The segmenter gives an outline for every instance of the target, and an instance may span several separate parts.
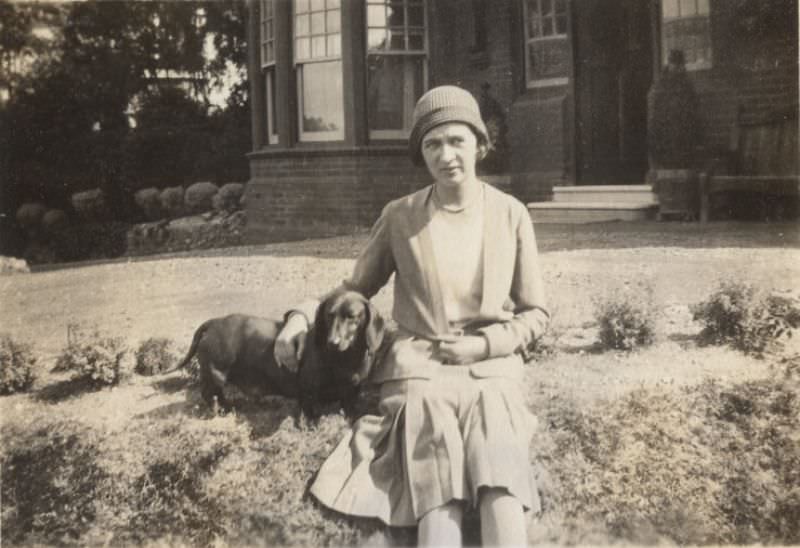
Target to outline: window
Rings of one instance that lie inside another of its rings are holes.
[[[711,67],[712,56],[710,25],[710,0],[662,0],[662,54],[663,64],[667,63],[670,51],[675,50],[683,51],[687,70],[693,70],[706,69]]]
[[[569,65],[569,44],[567,38],[568,15],[567,10],[567,0],[525,0],[523,4],[525,28],[525,71],[528,88],[562,85],[568,83]]]
[[[401,139],[409,136],[413,111],[416,102],[426,87],[427,67],[426,13],[424,0],[367,0],[366,10],[367,24],[367,112],[370,137],[378,139]]]
[[[261,0],[260,11],[261,65],[265,80],[266,92],[266,123],[267,143],[276,144],[278,140],[276,114],[276,94],[275,43],[275,0]]]
[[[340,140],[344,139],[344,110],[343,81],[341,53],[341,15],[340,0],[294,0],[294,56],[297,72],[298,84],[299,124],[301,141],[319,141]]]

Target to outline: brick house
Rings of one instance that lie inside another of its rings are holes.
[[[549,201],[556,186],[645,183],[648,170],[647,97],[671,50],[682,49],[690,78],[698,95],[703,150],[712,155],[728,146],[737,123],[779,109],[798,109],[798,17],[796,0],[249,0],[249,65],[252,99],[253,151],[250,155],[251,179],[246,200],[251,239],[257,240],[325,235],[372,224],[385,202],[428,183],[427,173],[412,166],[405,146],[415,99],[432,86],[454,82],[470,90],[478,99],[496,141],[496,150],[483,167],[492,180],[525,201]]]

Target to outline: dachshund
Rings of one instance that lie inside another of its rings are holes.
[[[231,409],[223,394],[223,386],[231,384],[243,390],[283,396],[299,400],[303,412],[310,417],[317,417],[317,406],[338,401],[348,415],[353,411],[362,385],[368,378],[384,337],[384,320],[368,300],[359,292],[341,289],[328,294],[319,305],[314,322],[307,335],[307,343],[297,372],[278,365],[273,355],[276,338],[285,322],[239,314],[209,319],[196,330],[189,350],[183,360],[164,374],[183,368],[196,356],[200,366],[201,394],[206,403],[213,407],[215,400],[221,409]]]

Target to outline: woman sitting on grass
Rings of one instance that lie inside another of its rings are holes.
[[[377,518],[391,526],[418,526],[419,545],[461,545],[461,520],[466,507],[480,508],[482,542],[491,545],[525,545],[526,537],[525,510],[539,511],[538,494],[531,480],[528,449],[534,421],[522,395],[523,357],[529,345],[542,334],[548,321],[534,233],[528,211],[522,203],[476,178],[476,163],[488,152],[489,140],[475,98],[460,87],[444,86],[429,90],[415,105],[409,151],[415,164],[425,163],[435,182],[424,189],[389,203],[384,209],[345,286],[371,297],[395,274],[393,317],[399,327],[390,348],[372,372],[371,381],[380,385],[380,416],[367,415],[359,419],[322,467],[310,491],[323,505],[348,515]],[[276,359],[286,367],[296,368],[318,301],[309,301],[292,312],[276,344]]]

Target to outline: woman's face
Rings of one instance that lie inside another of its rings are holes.
[[[475,179],[475,169],[479,151],[476,136],[468,125],[458,122],[453,122],[434,127],[423,138],[421,144],[422,155],[429,170],[436,182],[450,186],[457,186]]]

